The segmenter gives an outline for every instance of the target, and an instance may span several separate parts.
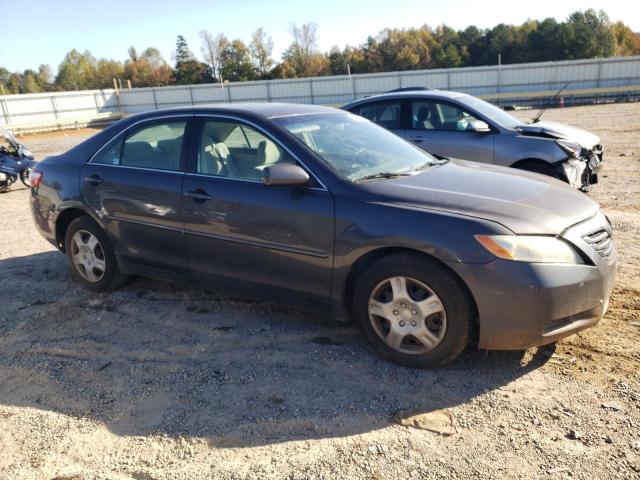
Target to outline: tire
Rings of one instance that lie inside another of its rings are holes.
[[[99,292],[107,292],[118,288],[126,283],[128,276],[121,273],[110,241],[102,229],[89,216],[82,216],[72,221],[65,234],[65,251],[70,264],[72,273],[75,280],[88,290]],[[91,239],[95,239],[95,244]]]
[[[23,170],[20,173],[20,179],[25,186],[29,188],[31,187],[30,183],[29,182],[29,175],[31,171],[32,170],[28,168]]]
[[[442,366],[454,360],[470,342],[476,315],[475,304],[461,280],[438,262],[429,258],[407,254],[395,254],[383,258],[370,265],[356,280],[353,299],[353,317],[365,338],[379,355],[401,365],[419,368],[430,368]],[[404,278],[405,291],[409,296],[406,303],[402,294],[395,295],[404,288],[402,278]],[[397,342],[397,336],[402,336],[401,344]],[[395,333],[391,336],[392,324]]]
[[[515,166],[515,168],[526,171],[545,175],[553,178],[560,179],[559,174],[548,164],[544,163],[540,161],[534,161],[530,162],[526,162]]]

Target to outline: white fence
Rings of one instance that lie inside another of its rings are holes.
[[[298,79],[243,82],[164,87],[136,88],[117,92],[111,89],[101,90],[0,96],[0,125],[16,125],[62,121],[112,112],[125,112],[130,113],[178,106],[225,102],[283,102],[325,104],[341,104],[359,98],[398,88],[420,86],[461,91],[477,95],[502,95],[521,92],[555,91],[567,83],[570,90],[640,86],[640,56],[599,59],[490,66],[427,70]]]

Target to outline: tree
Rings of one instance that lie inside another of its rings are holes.
[[[602,11],[596,13],[592,8],[584,12],[576,12],[570,15],[566,23],[568,33],[568,37],[567,41],[569,58],[582,58],[605,57],[613,55],[615,48],[615,38],[607,15]]]
[[[640,33],[635,33],[628,27],[621,22],[617,22],[611,26],[615,41],[615,50],[614,54],[617,56],[638,55],[640,54]]]
[[[283,54],[283,59],[289,66],[292,71],[295,72],[295,76],[302,77],[315,75],[319,63],[317,57],[312,63],[312,57],[317,54],[317,34],[318,24],[311,22],[299,26],[293,22],[290,26],[290,33],[293,38],[292,42],[288,48]]]
[[[153,69],[159,69],[167,65],[159,50],[154,47],[149,47],[144,50],[140,56],[140,60],[146,61],[150,64]]]
[[[179,64],[190,61],[194,59],[194,55],[190,50],[186,41],[182,35],[177,35],[175,56],[176,68],[177,68]]]
[[[138,54],[137,50],[134,46],[130,46],[128,50],[129,60],[130,61],[134,62],[138,61]]]
[[[262,78],[266,78],[268,73],[272,67],[274,62],[272,58],[273,44],[272,38],[267,36],[263,28],[261,27],[252,33],[252,38],[249,47],[254,64],[258,72]]]
[[[124,66],[122,62],[111,59],[101,59],[97,61],[95,76],[96,87],[101,88],[112,88],[114,78],[121,78],[124,74]]]
[[[231,81],[244,81],[253,80],[257,77],[257,73],[251,58],[251,54],[249,48],[241,40],[237,39],[227,45],[223,50],[221,56],[221,62],[220,73],[222,78]]]
[[[93,58],[87,51],[83,54],[74,49],[73,48],[65,57],[59,67],[58,72],[54,83],[64,90],[76,90],[94,88],[94,71]]]
[[[50,66],[46,64],[41,64],[38,69],[36,80],[39,86],[41,91],[48,91],[52,89],[52,84],[54,77],[52,70]]]
[[[203,30],[198,33],[202,41],[201,51],[206,63],[209,65],[212,75],[215,79],[221,80],[220,69],[221,71],[221,60],[222,52],[229,43],[227,38],[221,33],[215,36],[210,32]]]

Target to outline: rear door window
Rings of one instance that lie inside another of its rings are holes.
[[[374,102],[366,104],[357,108],[354,112],[355,113],[387,129],[401,129],[401,123],[402,102],[398,100],[399,101],[392,101]]]
[[[95,158],[92,163],[115,165],[171,171],[180,171],[183,139],[187,121],[170,121],[141,127],[127,136],[125,140],[108,147]]]

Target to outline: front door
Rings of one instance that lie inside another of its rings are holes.
[[[315,181],[307,187],[265,186],[260,180],[262,169],[268,165],[281,162],[296,163],[296,159],[267,133],[238,120],[205,118],[201,121],[199,140],[192,167],[184,182],[184,223],[190,268],[197,273],[238,280],[264,286],[293,290],[313,296],[326,297],[330,291],[333,249],[333,199],[331,193]]]
[[[410,141],[432,154],[453,158],[493,164],[494,140],[494,131],[480,133],[467,129],[471,121],[476,119],[472,115],[454,104],[442,101],[422,99],[420,100],[412,100],[408,110],[410,116],[404,137]]]
[[[107,146],[83,168],[80,179],[83,198],[105,225],[109,235],[116,240],[113,244],[117,254],[127,260],[161,268],[171,267],[186,268],[187,259],[182,228],[182,187],[184,176],[182,146],[187,123],[187,118],[172,118],[164,120],[155,120],[133,128]]]

